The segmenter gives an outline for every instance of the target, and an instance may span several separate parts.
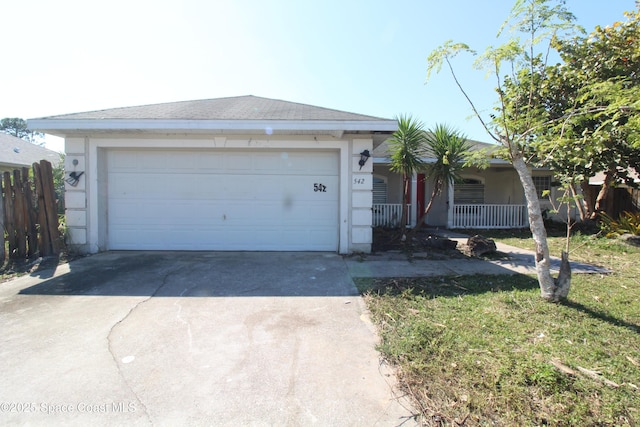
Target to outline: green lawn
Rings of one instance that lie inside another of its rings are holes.
[[[536,279],[528,276],[467,276],[409,279],[395,279],[360,282],[365,298],[381,337],[380,349],[387,359],[397,366],[401,381],[429,425],[520,425],[591,425],[640,426],[640,249],[622,242],[584,235],[572,237],[571,259],[595,263],[613,270],[611,275],[574,275],[568,304],[553,304],[541,300]],[[514,246],[532,248],[531,235],[484,231],[483,235]],[[558,255],[564,244],[563,238],[551,236],[549,240],[552,253]],[[599,376],[591,377],[581,369],[598,372]]]

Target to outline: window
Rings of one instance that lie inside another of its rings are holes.
[[[546,199],[548,196],[543,196],[543,192],[547,190],[551,190],[551,176],[533,176],[532,178],[535,186],[537,195],[539,199]]]
[[[474,179],[464,179],[463,183],[455,184],[454,189],[454,204],[484,204],[484,184],[480,180]]]
[[[373,204],[387,204],[387,185],[386,178],[374,176],[373,179]]]

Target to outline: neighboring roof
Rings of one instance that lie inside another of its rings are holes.
[[[273,130],[329,130],[352,131],[373,131],[394,132],[397,126],[395,120],[387,119],[280,100],[251,96],[235,97],[177,102],[111,109],[53,116],[28,120],[29,128],[54,134],[64,134],[68,131],[81,130],[263,130],[267,127]]]
[[[34,144],[19,138],[0,132],[0,167],[5,168],[16,168],[26,166],[31,166],[32,164],[41,160],[47,160],[56,166],[61,160],[61,154],[56,152]]]
[[[389,163],[390,159],[390,143],[388,139],[373,150],[373,158],[376,163]],[[489,143],[472,140],[467,140],[471,145],[471,150],[474,151],[485,149],[490,153],[499,148],[501,148],[498,145]],[[505,160],[493,158],[489,159],[491,164],[509,164]],[[431,158],[424,158],[423,161],[428,162],[435,162],[435,159]]]
[[[599,172],[594,176],[589,179],[589,185],[596,185],[600,186],[604,183],[605,177],[605,172]],[[635,184],[640,183],[640,175],[629,168],[628,173],[629,177],[633,178]],[[626,184],[619,180],[617,184],[622,187],[626,187]]]

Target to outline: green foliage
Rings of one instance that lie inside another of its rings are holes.
[[[466,44],[462,43],[456,43],[451,40],[447,40],[443,45],[433,50],[429,55],[427,59],[427,73],[426,82],[431,77],[431,73],[435,71],[436,73],[440,73],[443,63],[446,62],[451,68],[450,60],[452,59],[460,53],[468,53],[474,55],[477,53]]]
[[[545,110],[535,95],[537,88],[536,70],[544,70],[544,62],[548,56],[554,39],[572,33],[577,29],[573,22],[575,18],[564,6],[564,0],[516,0],[508,18],[498,32],[498,37],[502,36],[504,28],[508,28],[514,33],[498,47],[488,47],[475,63],[475,67],[483,70],[495,78],[497,98],[494,111],[488,118],[479,112],[458,80],[450,61],[458,53],[471,50],[468,46],[461,43],[448,42],[431,53],[428,58],[427,71],[439,70],[445,61],[456,83],[469,102],[475,114],[491,138],[505,147],[506,157],[515,168],[525,191],[530,226],[538,243],[537,252],[541,254],[543,260],[548,260],[548,250],[542,217],[537,194],[532,190],[533,182],[529,166],[535,158],[532,154],[531,145],[540,124],[540,111]],[[547,262],[536,262],[540,289],[544,298],[552,299],[559,288],[555,285]],[[514,98],[514,93],[509,89],[519,89]]]
[[[408,183],[411,176],[418,171],[424,169],[424,163],[422,158],[425,153],[425,135],[423,123],[416,119],[410,116],[400,115],[398,118],[398,128],[389,140],[390,148],[390,170],[399,173],[403,175],[403,200],[406,202],[409,189]],[[406,224],[407,212],[407,204],[403,202],[403,209],[400,227],[403,230]]]
[[[582,31],[582,29],[574,25],[575,16],[564,7],[566,1],[551,2],[544,0],[516,0],[510,14],[512,19],[504,22],[498,33],[499,37],[507,27],[513,32],[532,34],[531,38],[523,42],[522,46],[526,48],[531,48],[552,38],[561,32],[567,32]]]
[[[547,124],[537,132],[536,148],[540,162],[551,167],[559,174],[575,176],[577,180],[585,180],[599,172],[610,172],[615,178],[630,182],[629,170],[640,165],[640,39],[640,11],[624,13],[629,20],[604,27],[598,27],[588,36],[554,41],[564,63],[545,68],[546,78],[541,80],[540,89],[536,94],[545,108],[539,112]]]
[[[624,13],[629,19],[603,28],[598,26],[591,34],[567,37],[553,36],[551,46],[560,54],[562,62],[548,67],[542,55],[531,56],[531,65],[505,77],[500,94],[503,103],[498,108],[493,125],[501,132],[512,131],[519,139],[523,152],[534,165],[551,168],[564,189],[571,189],[598,173],[606,172],[605,186],[621,181],[634,188],[633,170],[640,171],[640,11]],[[599,198],[594,206],[592,201],[587,211],[581,210],[581,216],[590,216],[591,210],[601,208]],[[581,203],[575,191],[571,191],[576,203]],[[535,3],[520,1],[519,7]]]
[[[53,174],[54,188],[57,200],[58,210],[58,214],[64,216],[65,211],[64,198],[65,188],[65,184],[64,180],[65,178],[64,161],[65,155],[60,153],[60,160],[58,164],[54,166],[52,170]]]
[[[37,139],[45,137],[42,133],[29,130],[27,126],[27,122],[23,119],[19,118],[3,118],[0,122],[0,131],[8,134],[25,140],[33,143],[40,144]]]
[[[636,236],[640,236],[640,212],[633,213],[629,212],[623,212],[616,221],[615,219],[601,211],[600,216],[601,221],[600,224],[601,228],[605,234],[605,236],[610,238],[625,234],[631,234]]]
[[[391,157],[390,170],[409,176],[415,172],[424,168],[424,163],[421,159],[425,153],[424,141],[425,142],[424,126],[422,122],[410,116],[402,115],[398,117],[398,128],[389,140]]]
[[[445,124],[437,124],[434,128],[429,131],[426,136],[426,153],[435,160],[434,162],[427,165],[426,174],[427,178],[432,179],[441,183],[459,182],[461,179],[461,174],[464,168],[470,165],[468,160],[471,148],[471,145],[464,135],[455,129]]]
[[[433,205],[434,200],[442,191],[445,185],[462,181],[462,172],[464,168],[472,164],[476,161],[476,157],[471,155],[471,145],[464,135],[455,129],[443,124],[439,124],[430,130],[426,137],[426,152],[434,160],[427,164],[426,173],[426,177],[433,182],[433,187],[431,195],[426,207],[416,224],[416,229],[419,229],[423,224]]]

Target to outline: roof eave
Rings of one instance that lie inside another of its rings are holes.
[[[397,122],[389,120],[356,120],[352,121],[326,120],[190,120],[162,120],[106,119],[101,120],[91,119],[30,119],[27,124],[29,129],[57,135],[64,135],[84,131],[156,131],[160,132],[171,131],[187,132],[192,131],[259,131],[263,132],[294,131],[335,131],[352,132],[356,131],[381,132],[394,132],[397,128]]]
[[[491,158],[488,161],[490,165],[510,165],[509,161],[502,159]],[[391,160],[389,156],[381,157],[374,156],[374,163],[385,164],[391,163]],[[421,158],[421,161],[428,164],[435,163],[437,159],[433,158]]]

